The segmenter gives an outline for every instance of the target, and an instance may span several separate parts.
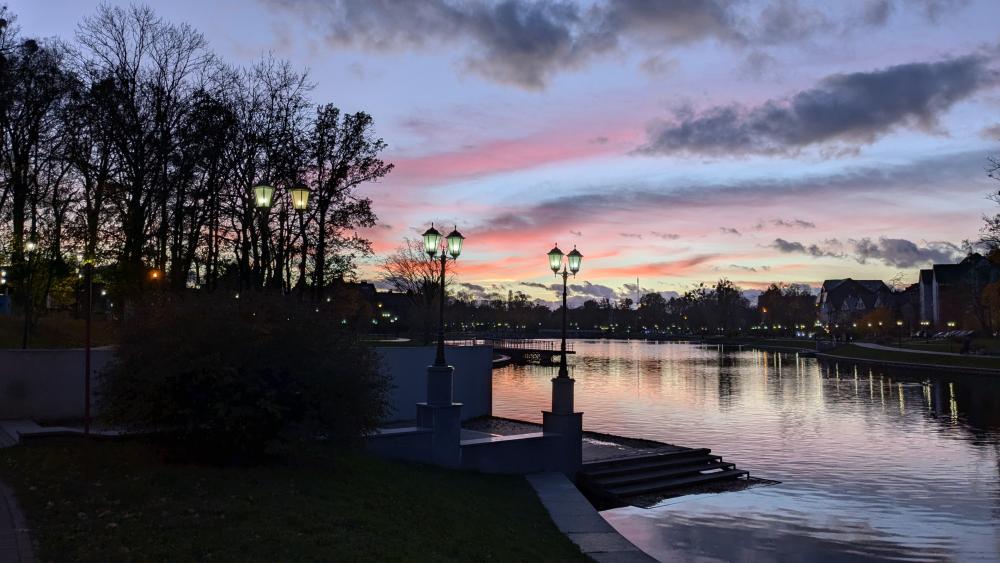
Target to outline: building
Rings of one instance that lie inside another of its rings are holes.
[[[821,289],[818,303],[819,321],[824,324],[848,323],[864,316],[877,309],[884,308],[892,308],[894,304],[893,292],[882,280],[854,280],[850,278],[836,280],[825,280]]]
[[[1000,281],[1000,266],[979,254],[974,252],[957,264],[938,264],[920,271],[920,310],[924,321],[928,321],[937,328],[946,327],[949,322],[965,325],[975,322],[980,315],[982,290],[986,285]]]

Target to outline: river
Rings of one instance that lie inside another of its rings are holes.
[[[571,374],[576,380],[576,409],[584,412],[584,429],[708,449],[757,477],[776,480],[781,484],[725,493],[692,495],[670,499],[650,508],[625,507],[601,513],[612,525],[640,547],[661,560],[738,561],[853,561],[882,560],[931,561],[1000,561],[1000,381],[982,377],[897,371],[823,362],[793,354],[677,343],[610,340],[575,340]],[[548,408],[554,367],[510,366],[494,371],[494,415],[540,422],[540,411]]]

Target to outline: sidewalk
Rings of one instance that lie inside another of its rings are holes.
[[[16,563],[34,563],[35,559],[33,553],[31,541],[26,521],[16,502],[13,492],[4,484],[0,482],[0,561]],[[11,436],[0,426],[0,449],[13,446],[18,443],[15,437]]]
[[[870,343],[854,342],[857,346],[871,349],[922,354],[941,356],[972,357],[970,354],[963,354],[951,352],[943,352],[906,348],[894,347]]]
[[[655,562],[656,560],[646,554],[630,542],[609,524],[586,499],[569,479],[560,473],[551,472],[528,475],[527,479],[534,488],[558,529],[579,547],[584,554],[601,563],[624,562]]]

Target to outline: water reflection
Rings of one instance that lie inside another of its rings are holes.
[[[577,383],[577,403],[588,429],[714,449],[754,475],[783,481],[781,485],[735,493],[688,497],[649,510],[621,509],[605,512],[606,518],[641,545],[663,558],[677,557],[679,553],[720,560],[801,558],[803,548],[815,551],[807,560],[885,558],[912,560],[998,560],[1000,538],[1000,382],[988,378],[936,376],[817,361],[790,354],[667,343],[607,341],[577,341],[573,370]],[[512,366],[494,373],[494,414],[537,421],[547,406],[553,368]]]

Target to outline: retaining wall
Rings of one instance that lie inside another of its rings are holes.
[[[29,419],[41,422],[79,420],[83,419],[84,353],[83,349],[41,350],[8,350],[0,350],[0,419]],[[390,396],[392,413],[386,422],[416,419],[416,403],[426,401],[426,367],[434,361],[435,347],[421,347],[386,347],[376,348],[382,360],[382,367],[392,378],[394,387]],[[462,414],[463,419],[492,414],[492,351],[490,347],[447,347],[447,359],[454,368],[454,401],[463,403]],[[92,395],[96,397],[100,372],[113,355],[113,347],[92,349]]]

